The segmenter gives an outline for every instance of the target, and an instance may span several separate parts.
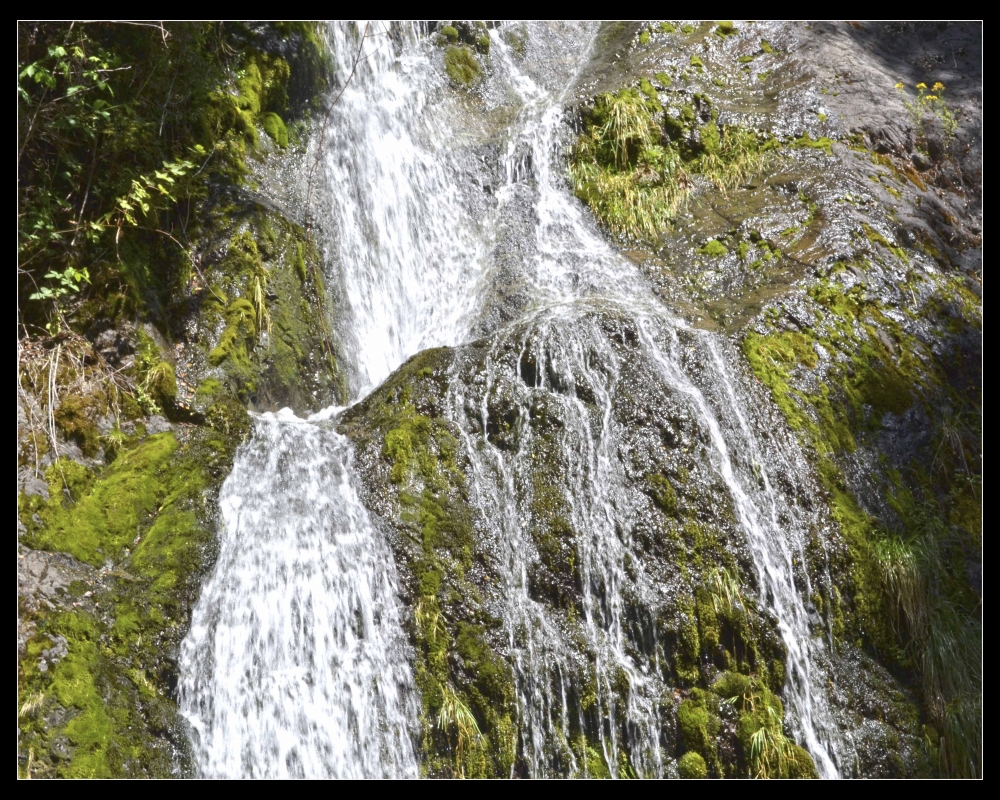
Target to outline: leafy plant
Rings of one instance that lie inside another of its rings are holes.
[[[948,107],[944,97],[946,89],[945,85],[939,82],[935,82],[929,91],[926,83],[920,82],[915,85],[917,92],[916,98],[908,99],[904,93],[905,87],[902,82],[896,82],[895,88],[903,98],[903,103],[917,132],[918,137],[924,136],[929,116],[940,121],[946,142],[953,140],[956,134],[958,125],[955,115]]]
[[[187,245],[201,223],[192,206],[210,197],[209,184],[217,178],[239,185],[246,173],[246,156],[256,145],[260,126],[282,145],[288,144],[285,118],[305,111],[303,96],[313,97],[327,76],[323,47],[310,23],[153,23],[148,22],[21,22],[18,27],[18,206],[19,310],[23,321],[31,327],[65,328],[90,293],[125,297],[114,313],[153,306],[163,313],[179,298],[193,264]],[[292,64],[273,51],[278,39],[291,43],[298,55]],[[267,327],[266,310],[260,302],[258,327]],[[261,299],[267,289],[262,280],[256,292]],[[105,304],[92,303],[89,314]]]

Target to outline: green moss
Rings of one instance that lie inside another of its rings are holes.
[[[694,604],[690,598],[683,598],[678,603],[678,619],[676,627],[678,635],[678,645],[675,657],[675,672],[684,685],[695,685],[700,680],[700,673],[698,667],[701,651],[701,642],[698,626],[698,620]]]
[[[719,699],[710,692],[697,688],[692,690],[689,698],[681,702],[677,712],[678,727],[681,735],[681,741],[685,751],[698,753],[704,760],[707,766],[720,774],[719,767],[717,738],[721,729],[721,723],[718,715]]]
[[[641,46],[645,46],[649,44],[651,39],[651,33],[647,28],[641,31],[638,42]]]
[[[741,64],[748,64],[755,60],[756,56],[752,55],[748,55],[746,56],[742,56],[737,59],[737,62]]]
[[[681,26],[681,32],[686,35],[689,35],[695,32],[695,26],[689,24],[685,24]]]
[[[649,99],[650,109],[654,111],[662,108],[659,101],[657,91],[647,77],[640,78],[639,90]]]
[[[832,146],[835,141],[826,136],[814,139],[807,133],[792,142],[791,146],[800,148],[823,149],[828,155],[832,155]]]
[[[599,746],[589,741],[584,734],[580,734],[573,742],[573,748],[577,757],[582,763],[586,777],[597,779],[610,779],[612,775]]]
[[[456,84],[463,86],[468,86],[481,76],[482,69],[477,58],[470,48],[463,46],[452,46],[446,48],[444,57],[445,65],[445,70],[451,80]]]
[[[691,67],[693,67],[700,73],[704,71],[704,63],[700,57],[696,55],[691,55],[689,62]]]
[[[29,645],[20,686],[23,696],[30,692],[42,695],[45,708],[57,707],[69,712],[70,718],[61,731],[69,745],[71,756],[53,769],[53,775],[60,777],[121,777],[131,760],[149,760],[142,737],[127,735],[127,724],[138,722],[126,705],[119,702],[108,704],[101,689],[103,666],[99,642],[100,630],[94,618],[82,611],[54,615],[43,623],[46,636],[37,638]],[[42,673],[36,665],[40,648],[51,645],[49,635],[60,636],[67,640],[68,654],[53,667]],[[25,738],[31,741],[37,740],[37,728],[29,723],[25,728]]]
[[[678,772],[681,778],[690,779],[697,779],[706,778],[708,774],[707,766],[704,758],[698,753],[693,751],[689,751],[682,756],[677,762]]]
[[[712,239],[714,240],[708,240],[702,247],[698,248],[698,253],[712,257],[720,257],[724,256],[728,253],[728,249],[720,241]]]
[[[770,54],[775,53],[774,49],[770,43],[766,40],[761,40],[760,45],[761,50],[765,53]]]
[[[717,35],[724,38],[738,33],[738,29],[732,21],[720,21],[717,26],[714,32]]]
[[[453,44],[457,44],[459,38],[459,34],[457,29],[451,25],[447,25],[442,28],[440,32],[447,42]]]
[[[266,134],[282,149],[287,148],[289,142],[287,129],[285,123],[279,115],[273,112],[265,112],[261,118],[261,124]]]
[[[881,245],[887,249],[904,264],[909,265],[909,260],[904,249],[895,245],[873,228],[867,224],[863,224],[862,229],[866,237],[870,242]]]
[[[677,28],[673,23],[667,21],[663,21],[658,24],[658,29],[661,33],[670,34],[676,32]]]
[[[646,480],[653,498],[659,507],[669,515],[676,515],[678,507],[678,500],[676,492],[669,480],[660,473],[646,475]]]
[[[672,81],[670,77],[667,73],[663,72],[658,72],[655,76],[656,81],[660,84],[661,87],[666,88],[670,86]]]
[[[705,152],[714,155],[718,155],[721,147],[720,132],[715,122],[710,122],[699,129],[699,140],[701,145]]]
[[[94,418],[99,411],[98,405],[93,397],[80,394],[71,394],[64,397],[54,414],[54,421],[65,437],[76,442],[85,456],[92,457],[99,451],[100,443],[99,433]]]
[[[149,514],[153,513],[167,493],[162,481],[162,471],[178,446],[174,435],[167,433],[151,437],[135,450],[118,457],[91,486],[66,477],[78,469],[65,461],[56,462],[47,472],[51,500],[42,504],[40,498],[22,496],[20,503],[25,519],[37,514],[42,524],[30,522],[25,542],[35,548],[68,552],[82,561],[99,566],[133,538]],[[73,498],[74,489],[79,495]]]

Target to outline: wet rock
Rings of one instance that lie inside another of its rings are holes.
[[[38,670],[43,673],[47,672],[50,667],[54,666],[69,653],[67,640],[60,635],[53,636],[49,634],[48,638],[52,641],[52,647],[43,650],[38,662]]]
[[[146,425],[147,433],[152,434],[164,433],[173,430],[173,425],[163,417],[159,415],[154,415],[146,418]]]

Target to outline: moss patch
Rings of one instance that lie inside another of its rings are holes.
[[[36,631],[19,666],[19,706],[27,708],[20,721],[22,749],[29,754],[31,775],[55,777],[167,777],[190,769],[171,691],[176,679],[176,652],[206,564],[206,549],[211,539],[210,493],[228,472],[235,450],[250,426],[242,408],[213,407],[212,424],[197,431],[181,446],[170,432],[150,437],[123,453],[97,475],[72,462],[54,465],[49,472],[51,500],[42,506],[37,497],[21,497],[22,518],[30,508],[44,522],[30,533],[32,546],[69,552],[90,564],[113,563],[93,587],[93,598],[70,611],[42,610],[34,617]],[[56,640],[66,642],[63,658],[47,655]],[[22,774],[28,770],[28,762],[21,762]]]
[[[465,575],[475,564],[475,545],[466,485],[455,435],[436,410],[436,397],[441,385],[446,349],[426,351],[411,359],[358,408],[344,416],[350,435],[377,437],[399,505],[401,527],[413,545],[403,557],[413,582],[413,630],[417,654],[413,670],[421,698],[423,768],[431,776],[508,777],[516,756],[518,730],[512,670],[490,645],[491,632],[498,622],[481,610],[478,591]]]
[[[462,86],[468,86],[478,79],[482,72],[482,68],[472,49],[466,46],[448,46],[445,51],[444,56],[445,71],[451,80],[456,84]]]

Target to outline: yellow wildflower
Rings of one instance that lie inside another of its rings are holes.
[[[938,96],[934,95],[927,95],[924,99],[927,101],[935,101],[939,99]]]
[[[895,89],[900,90],[905,86],[902,82],[897,82],[894,87]]]
[[[927,85],[925,83],[921,82],[915,85],[918,90],[925,90],[927,89]]]
[[[940,82],[935,82],[932,87],[932,91],[937,93],[938,92],[943,92],[946,87]]]

